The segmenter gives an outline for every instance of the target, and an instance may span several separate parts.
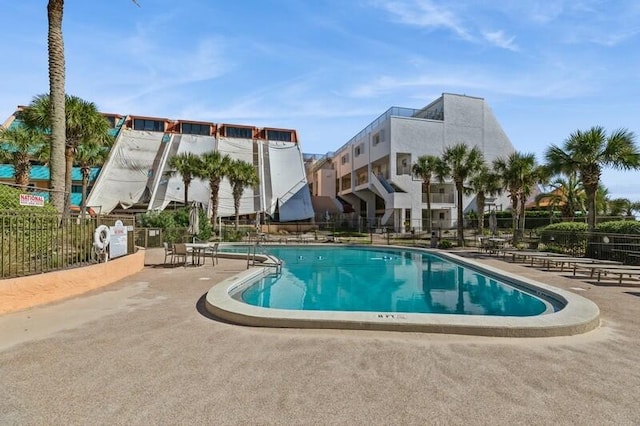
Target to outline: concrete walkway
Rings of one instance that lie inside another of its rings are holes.
[[[0,424],[419,424],[580,424],[632,425],[640,421],[640,289],[602,286],[493,259],[483,261],[580,294],[598,303],[604,320],[600,329],[580,336],[538,339],[507,339],[408,333],[247,328],[217,321],[203,314],[201,298],[213,283],[247,268],[245,262],[222,259],[217,266],[165,268],[150,266],[134,276],[84,296],[0,317]],[[162,262],[162,251],[147,252],[149,265]]]

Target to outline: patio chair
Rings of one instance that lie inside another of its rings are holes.
[[[174,262],[174,252],[173,247],[169,247],[169,244],[166,242],[163,243],[164,251],[164,263],[166,266],[167,262],[168,257],[169,258],[171,262],[169,263],[173,264]]]
[[[216,242],[216,243],[204,250],[201,255],[205,258],[207,257],[211,257],[212,261],[212,265],[214,266],[219,263],[218,256],[219,243]]]
[[[187,257],[188,253],[186,244],[182,243],[178,243],[180,244],[175,244],[173,247],[173,254],[174,258],[177,258],[178,260],[183,259],[183,265],[186,266],[187,262]]]

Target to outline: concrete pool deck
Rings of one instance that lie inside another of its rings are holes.
[[[247,262],[222,259],[217,266],[166,268],[148,267],[134,275],[102,289],[72,299],[0,316],[0,424],[426,424],[636,424],[640,415],[640,289],[630,287],[604,286],[486,257],[478,261],[585,296],[599,305],[602,324],[598,329],[578,336],[517,339],[435,334],[340,330],[270,329],[231,325],[208,317],[202,299],[213,283],[245,270]],[[162,250],[147,252],[148,264],[160,264],[163,258]]]

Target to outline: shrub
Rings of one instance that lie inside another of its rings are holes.
[[[141,227],[154,228],[159,228],[163,230],[165,242],[176,242],[184,232],[184,228],[187,228],[189,224],[189,208],[185,207],[177,210],[165,210],[161,212],[149,212],[139,216],[138,221]],[[212,228],[204,210],[199,209],[199,224],[200,232],[195,236],[201,240],[209,240],[212,234]]]
[[[547,251],[562,253],[567,253],[576,256],[581,256],[585,254],[587,243],[587,224],[579,222],[563,222],[550,225],[544,228],[539,232],[541,236],[541,242],[547,246]]]
[[[542,234],[553,231],[560,232],[586,232],[588,228],[587,223],[577,222],[562,222],[560,223],[552,224],[547,226],[540,230]]]
[[[438,245],[438,248],[441,249],[448,249],[453,247],[453,243],[451,241],[445,240],[441,240]]]
[[[595,231],[603,233],[628,234],[640,234],[640,222],[636,221],[619,221],[613,221],[601,223],[596,226]]]

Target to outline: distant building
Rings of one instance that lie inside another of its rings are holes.
[[[454,185],[450,182],[441,183],[434,181],[431,188],[431,217],[427,217],[426,200],[423,182],[412,176],[411,168],[419,156],[426,155],[440,156],[446,147],[460,143],[480,147],[488,164],[498,157],[514,152],[514,148],[484,99],[470,96],[446,93],[422,109],[392,107],[381,115],[335,152],[316,159],[309,158],[307,165],[307,176],[313,197],[331,197],[348,204],[372,227],[389,227],[398,232],[427,229],[430,220],[434,229],[455,227],[457,198]],[[463,202],[465,211],[475,209],[475,196],[464,195]],[[509,205],[504,195],[496,200],[496,204]]]
[[[249,162],[255,166],[261,182],[254,188],[246,188],[240,203],[240,214],[252,216],[265,214],[281,221],[306,220],[314,215],[307,184],[299,141],[295,130],[274,128],[259,128],[245,125],[225,124],[188,120],[172,120],[164,118],[103,113],[112,125],[111,133],[115,138],[115,142],[106,161],[93,185],[86,204],[101,213],[109,213],[115,210],[145,211],[150,210],[162,210],[172,203],[184,203],[184,184],[180,175],[171,171],[169,167],[169,159],[177,154],[189,152],[199,154],[216,150],[233,158]],[[224,179],[220,188],[218,216],[223,217],[235,215],[230,184]],[[196,201],[208,207],[210,199],[209,183],[195,178],[189,188],[189,202]],[[5,126],[18,125],[15,115],[5,122]]]

